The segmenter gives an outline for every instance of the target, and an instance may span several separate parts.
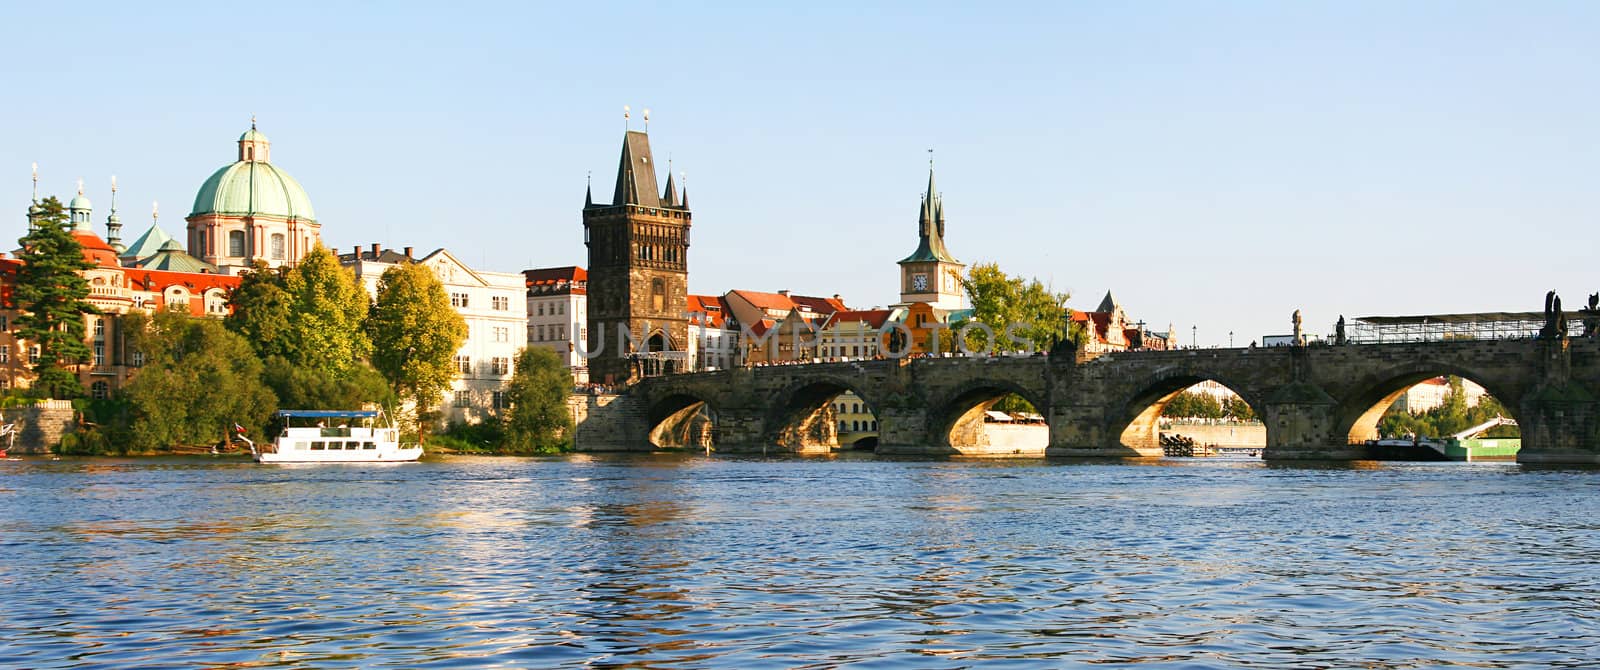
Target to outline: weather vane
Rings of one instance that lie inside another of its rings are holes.
[[[623,115],[625,122],[625,130],[629,129],[630,107],[627,105],[623,105]]]
[[[642,111],[642,118],[644,122],[645,128],[645,132],[648,133],[648,128],[650,117],[650,112],[649,108],[644,108]]]

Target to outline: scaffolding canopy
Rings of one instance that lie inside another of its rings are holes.
[[[1537,337],[1545,323],[1545,312],[1483,312],[1478,313],[1401,316],[1366,316],[1353,319],[1348,340],[1359,343],[1391,343],[1464,340],[1523,339]],[[1563,311],[1573,337],[1583,336],[1583,328],[1579,312]]]

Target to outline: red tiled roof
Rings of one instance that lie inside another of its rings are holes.
[[[848,309],[841,299],[793,295],[789,297],[796,306],[808,309],[812,312],[823,315],[828,315]]]
[[[724,328],[730,313],[721,296],[688,294],[686,298],[687,302],[687,311],[693,314],[704,315],[704,325],[713,328]],[[691,318],[691,322],[697,322],[699,317]]]
[[[790,297],[781,294],[742,290],[735,290],[730,293],[740,297],[759,309],[787,312],[795,308],[795,303]]]
[[[116,251],[95,233],[75,229],[71,233],[83,249],[85,259],[102,267],[121,267]]]
[[[825,327],[832,328],[840,324],[863,322],[872,329],[879,329],[885,324],[893,312],[885,309],[877,310],[846,310],[833,313]]]
[[[587,272],[584,268],[576,266],[563,266],[548,268],[538,268],[523,271],[527,287],[531,292],[548,293],[556,293],[569,292],[573,294],[586,294]]]
[[[166,271],[129,269],[127,272],[129,288],[147,292],[161,292],[170,287],[180,285],[191,291],[198,293],[217,288],[227,291],[235,290],[240,284],[241,278],[236,276],[208,273],[190,273]]]

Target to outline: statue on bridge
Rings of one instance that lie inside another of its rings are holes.
[[[1600,292],[1589,296],[1587,307],[1580,309],[1581,321],[1584,327],[1583,337],[1600,339]]]
[[[1568,325],[1561,304],[1561,300],[1553,289],[1547,293],[1544,312],[1545,322],[1539,333],[1539,339],[1565,339],[1568,335]]]
[[[1303,333],[1301,311],[1297,308],[1292,315],[1293,333],[1293,340],[1294,346],[1305,346],[1305,341]]]
[[[1335,340],[1335,345],[1344,345],[1348,343],[1346,332],[1346,324],[1344,316],[1341,315],[1336,323]]]

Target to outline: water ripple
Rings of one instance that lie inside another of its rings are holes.
[[[2,667],[527,667],[952,668],[1095,664],[1171,667],[1582,667],[1600,642],[1600,474],[1591,469],[1468,464],[1306,467],[1206,460],[1136,464],[986,461],[714,459],[655,455],[548,459],[449,459],[399,467],[274,468],[201,458],[0,462],[0,593],[7,633],[0,637]]]

